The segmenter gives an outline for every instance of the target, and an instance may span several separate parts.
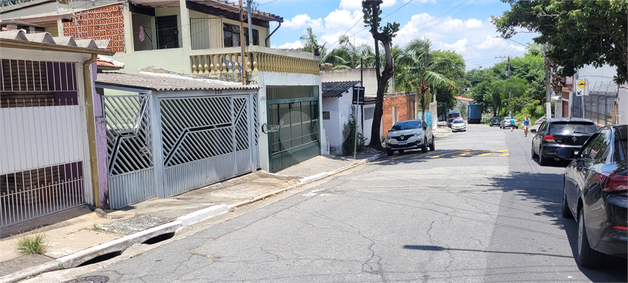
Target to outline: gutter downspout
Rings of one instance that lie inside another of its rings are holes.
[[[278,22],[278,26],[273,30],[273,32],[268,35],[265,40],[265,47],[268,47],[268,40],[281,26],[281,22]]]
[[[93,202],[94,206],[101,207],[99,184],[99,175],[97,159],[96,134],[95,125],[95,119],[93,105],[93,89],[91,69],[91,64],[97,60],[97,54],[92,54],[90,59],[89,59],[83,63],[83,78],[85,93],[85,109],[87,125],[88,142],[90,157],[89,164],[90,162],[91,180],[92,184]]]

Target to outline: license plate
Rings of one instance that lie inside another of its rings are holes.
[[[407,141],[399,141],[398,143],[399,145],[403,145],[407,144]]]

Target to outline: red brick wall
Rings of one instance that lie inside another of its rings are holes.
[[[119,5],[110,5],[83,11],[77,12],[72,22],[63,22],[63,30],[64,36],[72,36],[78,39],[87,39],[102,40],[107,39],[111,40],[106,50],[118,52],[125,52],[124,39],[124,26],[123,7],[120,3]]]
[[[412,115],[409,112],[409,103],[411,103],[410,97],[407,95],[399,95],[395,96],[385,96],[384,99],[383,104],[382,127],[381,127],[384,137],[393,126],[392,119],[393,106],[397,106],[397,121],[403,121],[413,119]]]

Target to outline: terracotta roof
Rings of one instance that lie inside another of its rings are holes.
[[[323,82],[322,85],[322,97],[325,98],[341,97],[343,93],[348,91],[354,86],[360,83],[360,81],[345,81],[343,82]]]
[[[100,55],[98,55],[97,64],[97,68],[101,70],[119,70],[123,68],[124,68],[124,63],[119,62],[111,58]]]
[[[474,101],[473,99],[460,96],[455,96],[456,99],[464,101],[468,101],[469,102]]]
[[[96,83],[104,85],[119,86],[125,87],[145,89],[157,91],[183,91],[196,90],[200,91],[211,90],[256,90],[260,87],[256,85],[243,85],[240,83],[226,82],[222,81],[189,77],[181,75],[169,74],[162,74],[145,72],[135,73],[98,73]]]

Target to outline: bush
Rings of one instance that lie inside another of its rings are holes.
[[[44,253],[46,248],[44,241],[45,236],[42,234],[37,234],[33,235],[28,235],[23,237],[18,241],[17,246],[18,251],[23,254],[35,255],[39,255]]]
[[[354,142],[356,134],[356,130],[357,122],[355,116],[351,115],[350,120],[344,125],[343,130],[343,136],[345,139],[342,145],[344,155],[352,155],[354,152]],[[362,133],[358,132],[357,135],[357,152],[364,150],[364,144],[367,139],[363,137]]]

